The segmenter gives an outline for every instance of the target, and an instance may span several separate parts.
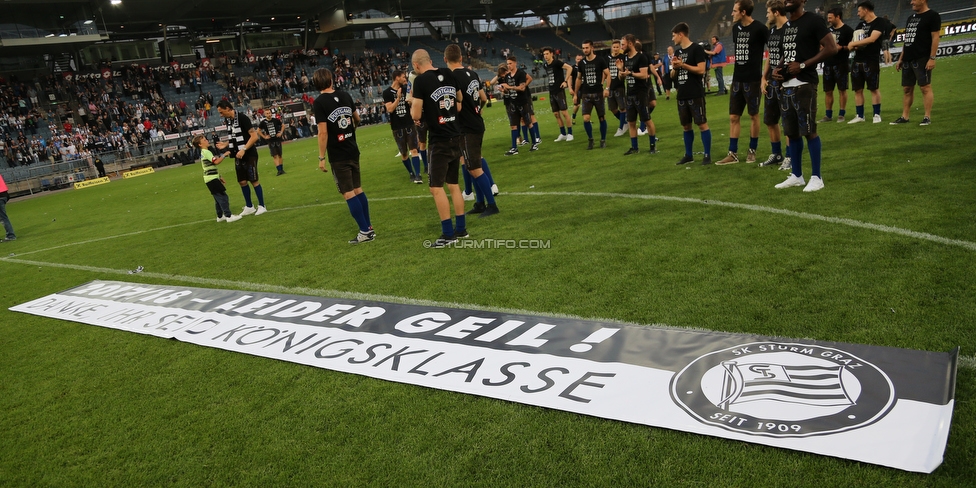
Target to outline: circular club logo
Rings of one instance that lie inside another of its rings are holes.
[[[791,343],[759,342],[741,345],[707,354],[692,361],[672,379],[671,394],[674,401],[690,415],[703,423],[746,434],[773,437],[802,437],[837,433],[870,425],[888,414],[894,403],[894,387],[886,374],[874,365],[842,350],[815,345]]]

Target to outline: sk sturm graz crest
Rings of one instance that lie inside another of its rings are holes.
[[[886,374],[874,365],[841,350],[816,345],[771,342],[745,344],[707,354],[694,360],[672,379],[671,394],[674,401],[700,422],[747,434],[775,437],[800,437],[837,433],[869,425],[886,415],[894,404],[895,394],[892,383]]]
[[[328,120],[337,124],[339,128],[344,130],[350,126],[353,119],[351,107],[338,107],[328,116]],[[339,97],[334,97],[337,103],[339,101]]]

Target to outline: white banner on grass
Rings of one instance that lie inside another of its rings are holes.
[[[106,327],[388,380],[477,395],[618,420],[839,457],[919,472],[931,472],[941,463],[952,415],[957,352],[938,353],[853,344],[775,340],[767,337],[634,326],[613,323],[367,301],[104,281],[96,281],[10,308],[14,311]]]

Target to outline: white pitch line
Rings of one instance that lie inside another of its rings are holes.
[[[916,239],[925,240],[947,245],[957,246],[976,251],[976,242],[946,238],[932,234],[851,219],[832,217],[771,207],[714,200],[705,200],[692,198],[661,195],[626,194],[612,193],[561,192],[513,192],[504,195],[547,196],[595,196],[613,198],[624,198],[648,200],[658,200],[720,206],[777,214],[806,219],[838,224],[904,236]]]
[[[833,217],[758,205],[662,195],[646,195],[640,194],[573,192],[505,192],[504,196],[557,196],[619,198],[645,200],[656,200],[728,207],[838,224],[875,231],[964,248],[976,252],[976,242],[954,239],[917,231],[845,218]],[[48,248],[18,253],[22,256],[113,239],[213,221],[208,219],[172,225],[151,229],[143,230],[60,245]],[[342,200],[324,203],[298,206],[273,210],[269,212],[278,212],[343,204]],[[369,199],[375,202],[430,198],[430,195],[416,195]]]
[[[137,235],[180,227],[204,223],[213,222],[213,219],[207,219],[171,225],[150,229],[135,231],[127,233],[64,244],[47,248],[19,253],[20,256],[28,255],[80,245],[88,244],[102,241]],[[346,202],[342,201],[334,201],[323,203],[297,206],[273,210],[269,210],[267,213],[336,205]],[[419,196],[405,196],[369,199],[374,202],[383,201],[409,199],[430,198],[430,195],[421,195]]]

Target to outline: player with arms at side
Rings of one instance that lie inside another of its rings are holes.
[[[335,91],[333,73],[327,69],[322,68],[314,71],[312,80],[313,84],[320,94],[313,103],[313,109],[318,127],[318,166],[321,171],[328,172],[325,161],[327,157],[335,183],[359,229],[358,234],[348,242],[353,245],[374,240],[376,236],[371,224],[367,197],[362,188],[359,159],[360,153],[356,140],[356,127],[360,120],[352,99],[348,93]]]
[[[692,126],[693,121],[699,128],[704,148],[704,155],[701,165],[710,165],[711,134],[707,121],[705,100],[704,77],[707,71],[706,54],[703,48],[689,39],[690,28],[687,23],[681,22],[672,28],[672,40],[676,47],[674,56],[671,61],[671,77],[676,87],[676,95],[679,120],[683,128],[685,155],[675,164],[683,165],[694,161],[693,153],[694,133]]]
[[[931,112],[934,100],[931,83],[932,73],[935,67],[941,29],[941,15],[928,8],[928,0],[910,0],[914,14],[908,18],[905,34],[904,49],[896,65],[896,70],[902,70],[903,104],[902,116],[890,125],[907,123],[909,119],[909,112],[914,100],[915,84],[919,86],[923,96],[924,117],[919,125],[926,126],[931,125]]]
[[[730,130],[729,149],[728,155],[715,164],[733,164],[739,162],[738,153],[738,142],[741,131],[741,115],[747,110],[750,118],[750,134],[749,147],[746,159],[747,163],[755,162],[760,127],[759,110],[762,97],[761,88],[763,52],[769,36],[769,31],[763,23],[755,21],[752,16],[754,9],[753,0],[738,0],[733,7],[733,18],[735,22],[732,31],[735,60],[729,104]]]
[[[588,150],[593,149],[594,143],[591,119],[591,113],[595,107],[600,123],[600,132],[601,136],[600,147],[606,148],[607,124],[605,118],[604,87],[609,87],[610,72],[605,57],[595,55],[592,41],[586,39],[582,45],[584,56],[578,63],[579,75],[576,82],[574,100],[574,105],[581,102],[584,121],[584,128],[588,137]]]
[[[565,91],[569,86],[569,81],[573,68],[555,57],[554,49],[547,46],[542,49],[545,62],[544,66],[546,73],[546,78],[549,90],[550,106],[560,128],[560,134],[554,142],[573,141],[572,121],[569,115]]]
[[[259,110],[259,115],[265,115],[265,120],[261,121],[259,125],[259,136],[266,141],[277,171],[276,176],[285,174],[283,167],[282,130],[282,122],[273,116],[272,110],[269,109],[265,110]]]
[[[416,123],[426,121],[428,127],[430,168],[429,175],[429,185],[442,227],[442,235],[432,243],[436,249],[453,245],[459,239],[467,236],[464,202],[458,182],[458,174],[462,152],[463,137],[456,118],[464,97],[450,68],[434,68],[427,50],[419,49],[412,54],[413,68],[418,74],[413,84],[413,97],[417,102],[411,106],[411,114]],[[452,226],[451,213],[452,201],[457,226]],[[444,189],[445,183],[452,194],[450,202]]]
[[[480,79],[474,71],[464,68],[461,62],[461,48],[456,44],[452,44],[445,48],[444,60],[462,91],[461,108],[458,114],[458,121],[462,134],[462,154],[464,166],[463,172],[466,188],[474,186],[476,202],[470,213],[478,213],[483,218],[499,213],[493,194],[493,185],[486,161],[482,156],[482,145],[485,128],[481,113],[482,107],[487,101]]]

